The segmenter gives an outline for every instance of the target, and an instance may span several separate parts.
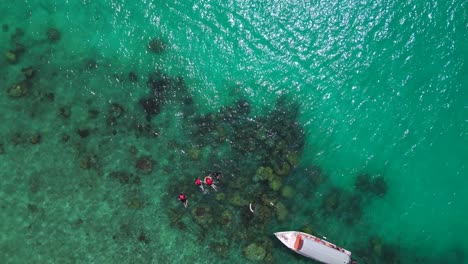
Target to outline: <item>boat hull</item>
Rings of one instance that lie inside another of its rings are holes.
[[[301,232],[295,231],[287,231],[283,232],[278,232],[274,234],[282,243],[295,252],[304,256],[318,261],[323,263],[330,264],[347,264],[352,263],[351,258],[351,252],[347,250],[337,246],[325,240],[316,237],[312,235]]]

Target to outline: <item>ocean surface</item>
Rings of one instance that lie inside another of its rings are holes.
[[[279,231],[298,230],[318,235],[349,250],[358,263],[468,263],[468,63],[468,7],[466,1],[347,1],[256,1],[252,0],[200,1],[101,0],[58,1],[0,1],[0,88],[0,263],[314,263],[286,248],[272,234]],[[206,185],[203,193],[193,181],[214,172],[222,173],[216,191]],[[177,200],[181,191],[189,198],[187,209]]]

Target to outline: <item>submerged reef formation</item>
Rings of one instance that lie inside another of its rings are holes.
[[[54,133],[37,130],[17,130],[7,133],[0,145],[0,154],[4,157],[13,153],[15,148],[41,148],[53,140],[72,154],[72,167],[81,180],[78,186],[102,198],[109,198],[108,194],[99,193],[96,182],[109,184],[119,195],[117,205],[119,213],[114,216],[120,220],[115,227],[109,226],[112,242],[124,244],[135,241],[140,249],[158,243],[158,237],[133,215],[142,212],[154,216],[155,199],[160,205],[158,214],[167,217],[175,230],[196,235],[199,243],[206,243],[219,258],[226,258],[226,251],[231,248],[238,248],[246,260],[268,263],[274,262],[272,255],[275,240],[271,226],[289,228],[294,220],[298,202],[306,201],[311,206],[301,213],[307,215],[308,223],[298,223],[298,228],[313,235],[321,226],[321,218],[353,226],[361,224],[364,207],[374,198],[383,199],[389,190],[384,176],[364,173],[357,175],[353,191],[334,186],[319,166],[301,163],[301,154],[305,145],[305,135],[298,121],[299,105],[289,96],[280,96],[272,109],[265,109],[262,114],[252,115],[253,108],[248,97],[238,97],[230,104],[206,113],[198,113],[196,103],[183,79],[157,71],[149,73],[130,70],[108,74],[116,79],[119,85],[124,84],[136,89],[146,84],[146,94],[136,102],[110,101],[94,103],[95,98],[78,101],[67,101],[53,88],[40,87],[36,81],[59,75],[60,70],[54,70],[46,76],[43,66],[26,64],[24,58],[29,55],[31,46],[24,41],[24,32],[19,28],[10,35],[10,43],[4,59],[18,76],[4,87],[6,99],[13,104],[37,104],[30,117],[41,117],[42,113],[51,112],[57,124]],[[386,243],[382,238],[373,237],[361,245],[350,249],[364,263],[399,263],[403,256],[397,246]],[[194,177],[201,177],[215,171],[220,171],[223,175],[216,184],[219,190],[208,189],[205,194],[193,182]],[[29,194],[34,196],[49,188],[47,178],[35,174],[26,180]],[[57,28],[48,28],[40,41],[47,46],[58,44],[65,37]],[[98,58],[90,58],[77,63],[80,72],[97,74],[102,64]],[[152,55],[165,53],[168,45],[156,37],[146,45]],[[174,132],[172,120],[158,119],[166,109],[169,116],[181,116],[177,124],[182,130],[181,135],[169,135],[163,131]],[[188,209],[181,206],[173,195],[183,191],[189,199]],[[115,160],[108,160],[106,153],[124,150],[118,166],[113,167]],[[70,224],[75,228],[86,227],[90,221],[79,215]],[[38,214],[45,210],[36,202],[27,203],[28,213]],[[148,193],[147,189],[157,188],[160,182],[170,185],[162,193]],[[461,262],[467,258],[454,247],[452,259]],[[150,146],[156,143],[165,151],[155,152]],[[160,263],[167,263],[168,256],[158,256]],[[132,220],[118,218],[122,215],[132,215]],[[9,34],[10,28],[4,24],[3,31]],[[119,143],[109,144],[114,140]]]
[[[150,91],[149,95],[139,100],[139,104],[143,109],[146,115],[146,119],[150,121],[152,117],[156,115],[160,112],[163,105],[167,103],[185,102],[191,98],[187,93],[186,90],[187,89],[184,83],[182,78],[173,78],[159,71],[152,73],[148,76],[147,85]]]
[[[160,54],[164,52],[166,49],[166,43],[160,39],[158,38],[154,38],[150,40],[148,44],[148,49],[152,52],[156,54]]]
[[[222,171],[223,175],[217,192],[210,190],[212,198],[207,201],[200,201],[192,207],[190,220],[171,214],[174,228],[182,228],[182,221],[195,222],[200,228],[200,239],[217,235],[214,230],[222,230],[229,233],[228,236],[235,238],[225,242],[228,246],[235,241],[257,241],[249,243],[242,242],[244,256],[251,261],[271,261],[272,240],[267,230],[269,223],[286,221],[290,216],[287,208],[295,190],[290,186],[284,186],[283,182],[299,164],[300,154],[304,145],[304,134],[296,120],[298,113],[298,107],[286,98],[280,98],[274,109],[261,116],[250,116],[250,103],[243,97],[230,106],[222,107],[219,111],[203,114],[188,115],[184,130],[192,140],[192,147],[188,147],[186,152],[190,159],[199,162],[203,153],[208,153],[207,162],[200,163],[202,172]],[[175,191],[179,189],[193,190],[186,193],[187,197],[201,196],[191,181],[175,179],[171,188]],[[216,155],[216,151],[223,151],[222,157]]]
[[[361,174],[356,177],[355,184],[356,189],[362,193],[367,193],[372,194],[378,197],[383,197],[386,193],[388,188],[384,178],[380,175],[374,176],[373,177],[367,174]]]

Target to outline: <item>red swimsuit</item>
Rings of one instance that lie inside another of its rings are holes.
[[[210,186],[210,184],[211,186],[213,182],[211,178],[207,178],[206,180],[206,184]]]
[[[195,181],[195,182],[197,186],[201,186],[202,183],[200,179],[198,177]]]
[[[179,196],[179,200],[183,202],[185,202],[186,198],[185,195],[181,194]]]

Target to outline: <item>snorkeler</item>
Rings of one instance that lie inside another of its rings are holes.
[[[213,180],[211,176],[209,175],[204,178],[204,183],[209,186],[211,186],[216,192],[217,190],[217,188],[215,184],[213,184]]]
[[[203,192],[205,192],[204,188],[202,184],[202,181],[197,177],[195,180],[195,184],[200,187]]]
[[[188,201],[186,197],[183,193],[180,193],[179,196],[179,198],[178,198],[182,203],[184,206],[185,207],[189,206],[188,205]]]

